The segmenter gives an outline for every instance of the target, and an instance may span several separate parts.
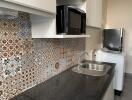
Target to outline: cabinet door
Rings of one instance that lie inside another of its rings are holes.
[[[56,0],[4,0],[6,1],[17,4],[28,7],[40,10],[53,13],[56,13]]]
[[[90,26],[100,28],[102,27],[102,0],[87,0],[87,10],[86,8],[87,12],[87,25]]]

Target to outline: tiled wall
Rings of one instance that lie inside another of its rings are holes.
[[[19,18],[15,19],[7,19],[4,17],[0,19],[0,100],[8,100],[18,94],[42,82],[43,82],[53,76],[65,70],[71,66],[77,63],[78,55],[80,53],[84,51],[85,49],[85,39],[32,39],[31,36],[31,25],[29,15],[25,13],[19,13]]]

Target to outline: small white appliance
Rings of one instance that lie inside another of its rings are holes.
[[[124,55],[121,53],[113,53],[100,50],[99,49],[96,53],[96,58],[95,59],[96,61],[105,62],[109,62],[117,64],[116,65],[115,69],[114,84],[114,88],[118,96],[119,95],[120,95],[123,90],[124,76],[125,71],[124,64]]]

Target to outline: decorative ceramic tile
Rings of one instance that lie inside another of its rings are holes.
[[[20,73],[21,71],[22,66],[22,62],[21,57],[17,56],[17,57],[12,58],[14,57],[8,58],[6,58],[2,59],[2,65],[3,63],[2,67],[3,71],[3,75],[4,77],[13,76],[17,74],[15,73]]]
[[[13,97],[34,86],[56,75],[70,67],[76,64],[80,53],[84,51],[85,49],[85,39],[32,39],[31,36],[31,25],[30,18],[29,14],[25,13],[19,12],[19,17],[15,19],[7,19],[3,17],[0,17],[0,100],[8,100]]]

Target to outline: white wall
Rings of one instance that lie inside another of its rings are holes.
[[[132,50],[132,0],[108,0],[107,9],[107,22],[106,26],[109,28],[119,28],[123,27],[125,30],[124,46],[124,51],[126,54],[126,73],[132,73],[132,52],[131,54]]]

